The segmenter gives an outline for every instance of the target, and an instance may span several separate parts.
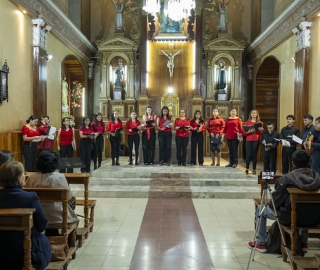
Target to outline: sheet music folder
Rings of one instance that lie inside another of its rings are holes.
[[[146,123],[146,127],[153,127],[153,125],[152,125],[154,122],[154,120],[147,120]]]
[[[255,132],[259,132],[259,128],[262,127],[262,123],[256,123],[256,124],[248,126],[245,126],[244,124],[243,128],[247,133],[250,129],[255,128]]]

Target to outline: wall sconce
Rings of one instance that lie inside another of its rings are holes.
[[[7,60],[5,60],[1,70],[0,71],[0,103],[1,105],[3,101],[7,100],[8,103],[8,78],[9,70],[10,70],[7,64]]]
[[[40,58],[42,58],[48,61],[52,59],[52,55],[48,54],[47,54],[43,56],[40,56]]]

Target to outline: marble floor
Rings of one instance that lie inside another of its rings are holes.
[[[137,255],[141,257],[140,268],[134,268],[132,264],[135,251],[148,202],[147,198],[97,198],[94,230],[84,242],[83,247],[78,249],[76,259],[70,262],[68,269],[77,270],[112,270],[120,270],[137,269],[142,270],[171,269],[201,269],[205,270],[212,269],[212,267],[202,267],[193,263],[192,259],[202,260],[195,255],[200,252],[197,248],[199,230],[187,232],[190,237],[194,236],[194,243],[190,240],[190,254],[182,260],[189,260],[188,264],[181,268],[175,268],[174,263],[161,269],[156,265],[151,266],[150,262],[154,259],[152,252],[153,247],[145,241],[143,246],[139,245],[140,251]],[[248,260],[251,252],[246,246],[248,241],[254,237],[253,223],[254,207],[252,200],[248,199],[190,199],[193,204],[205,241],[211,262],[216,270],[247,269]],[[263,254],[255,252],[255,262],[250,262],[250,269],[291,269],[289,264],[283,262],[276,254]],[[310,239],[308,256],[319,252],[320,242],[314,239]],[[144,234],[145,239],[152,238],[152,235]],[[77,212],[81,213],[82,209],[78,207]],[[174,245],[179,245],[175,240]],[[181,252],[176,255],[181,257]]]

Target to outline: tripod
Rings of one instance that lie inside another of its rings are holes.
[[[249,270],[251,258],[252,256],[252,261],[254,261],[254,257],[256,249],[255,248],[257,244],[257,240],[255,243],[255,241],[257,237],[257,233],[259,232],[261,224],[262,214],[266,215],[267,217],[267,213],[268,201],[267,202],[268,192],[269,192],[270,199],[272,203],[275,218],[278,225],[280,229],[281,238],[285,248],[287,254],[289,254],[288,250],[283,233],[281,229],[276,209],[274,203],[271,192],[271,189],[268,183],[268,180],[262,180],[264,183],[263,191],[262,196],[260,207],[260,209],[257,220],[256,221],[256,228],[254,236],[252,243],[254,243],[255,247],[252,247],[251,250],[249,259],[247,267],[247,270]],[[290,263],[292,270],[293,268],[292,262],[290,256],[288,256],[290,259]]]

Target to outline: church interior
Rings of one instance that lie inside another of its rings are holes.
[[[50,116],[51,126],[60,127],[62,118],[70,115],[77,131],[84,116],[94,119],[95,113],[101,112],[104,122],[108,123],[112,112],[116,110],[124,123],[135,110],[140,120],[149,104],[157,116],[163,106],[168,106],[174,119],[178,117],[180,109],[185,109],[188,118],[192,118],[196,110],[200,110],[205,121],[210,119],[215,108],[219,108],[219,115],[226,120],[232,108],[236,108],[239,116],[244,123],[252,109],[258,110],[262,122],[272,121],[277,131],[286,125],[286,115],[295,115],[295,126],[303,129],[303,115],[310,114],[319,117],[320,53],[320,0],[49,0],[0,0],[0,116],[0,150],[11,150],[15,160],[24,161],[21,129],[29,115]],[[235,170],[223,167],[228,163],[223,161],[220,168],[180,168],[173,166],[166,170],[142,166],[131,168],[127,166],[127,135],[123,134],[123,155],[116,173],[110,165],[110,143],[106,138],[102,167],[90,174],[89,197],[97,200],[94,229],[68,265],[71,270],[92,269],[108,270],[115,269],[204,269],[292,269],[290,264],[274,254],[255,254],[255,260],[248,263],[250,251],[245,244],[254,237],[254,206],[252,199],[259,195],[260,188],[257,184],[257,176],[246,176],[241,166]],[[320,241],[313,239],[309,242],[309,256],[320,252]],[[71,187],[77,198],[83,197],[82,185]],[[205,139],[204,156],[210,160],[210,146]],[[174,195],[158,195],[173,186]],[[228,149],[226,144],[222,150],[222,158],[228,159]],[[155,188],[161,179],[168,187]],[[75,210],[80,215],[84,208],[80,206]],[[239,156],[244,151],[240,143]],[[178,183],[168,184],[168,179]],[[258,161],[263,159],[259,151]],[[124,184],[121,191],[115,189]],[[277,164],[281,168],[280,157]]]

